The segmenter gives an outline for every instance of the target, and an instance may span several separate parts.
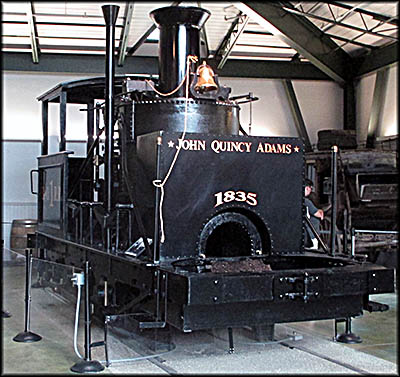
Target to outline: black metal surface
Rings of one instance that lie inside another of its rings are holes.
[[[228,136],[217,136],[202,134],[190,134],[186,138],[177,161],[164,188],[163,215],[166,241],[160,245],[160,259],[196,256],[200,253],[198,247],[199,238],[204,227],[214,216],[227,211],[240,213],[246,216],[256,227],[262,238],[262,252],[268,254],[302,253],[303,247],[302,218],[303,214],[301,189],[303,180],[303,144],[298,138],[272,138]],[[177,141],[181,135],[176,133],[164,132],[139,136],[137,148],[138,158],[147,173],[140,179],[138,175],[132,180],[142,182],[136,189],[139,206],[147,205],[157,209],[158,203],[154,202],[154,189],[147,191],[151,184],[152,179],[162,179],[166,176],[176,151]],[[155,161],[156,141],[158,136],[162,137],[161,153],[159,161]],[[249,255],[251,250],[242,250],[243,255]],[[185,236],[181,237],[184,230]]]
[[[160,29],[159,50],[159,88],[161,92],[167,93],[177,88],[183,79],[186,73],[186,61],[188,55],[193,55],[200,58],[200,38],[199,31],[210,15],[210,12],[204,9],[193,7],[180,7],[176,6],[157,9],[151,12],[150,16]],[[184,96],[184,86],[173,95],[176,97]]]
[[[47,127],[47,102],[56,102],[63,96],[70,103],[87,104],[103,95],[107,84],[115,88],[106,93],[106,153],[88,136],[88,158],[74,158],[67,152],[39,157],[39,178],[37,247],[40,258],[81,268],[90,266],[90,290],[87,294],[86,310],[93,309],[96,317],[124,313],[145,313],[138,324],[147,329],[172,325],[184,331],[219,327],[258,326],[284,322],[352,317],[370,309],[368,294],[394,292],[394,270],[352,259],[305,252],[303,246],[304,144],[297,138],[239,136],[238,108],[225,98],[189,100],[186,133],[184,138],[185,100],[177,98],[161,100],[144,85],[133,85],[131,93],[123,93],[123,79],[113,81],[112,52],[108,62],[106,79],[81,80],[57,86],[38,98],[44,102],[43,125]],[[198,47],[198,33],[193,25],[200,27],[208,16],[203,10],[174,9],[159,10],[163,23],[168,25],[172,36],[182,35],[195,46],[179,46],[181,58]],[[113,112],[124,108],[118,115],[118,131],[113,144]],[[165,77],[163,85],[176,85],[180,72],[170,79]],[[170,61],[166,57],[165,66],[182,67],[183,62]],[[100,111],[96,105],[96,131],[99,135]],[[114,32],[109,30],[107,41],[110,51]],[[102,177],[99,170],[107,163],[108,176]],[[88,130],[93,128],[93,119],[88,119]],[[47,149],[47,141],[43,140],[42,151]],[[91,344],[87,330],[86,345]],[[90,348],[84,357],[90,360]],[[155,188],[154,180],[163,183]],[[87,315],[86,326],[91,324]],[[110,156],[113,146],[115,154]]]
[[[119,7],[117,6],[103,6],[102,8],[106,26],[106,70],[105,75],[106,79],[105,92],[105,96],[106,100],[105,105],[105,127],[106,131],[105,156],[105,176],[106,188],[105,195],[107,202],[106,208],[109,214],[111,212],[113,201],[113,186],[112,175],[114,151],[114,87],[115,65],[115,45],[115,23],[118,15]],[[109,250],[110,246],[108,242],[107,246],[107,250]]]
[[[199,254],[203,254],[209,257],[234,257],[242,255],[244,249],[251,255],[262,252],[262,240],[258,229],[250,219],[241,213],[229,212],[224,212],[215,216],[208,221],[203,228],[200,234],[198,244],[198,250]]]
[[[32,263],[32,252],[30,249],[26,249],[25,252],[25,302],[24,331],[17,334],[13,339],[16,342],[21,342],[28,343],[40,341],[43,338],[39,335],[30,331],[30,315],[31,293],[31,285]]]
[[[66,132],[66,112],[67,96],[67,92],[63,91],[60,92],[60,97],[59,102],[60,100],[59,121],[60,136],[59,141],[59,152],[65,151],[66,147],[66,140],[65,136]]]
[[[362,339],[358,336],[356,334],[352,333],[351,325],[351,321],[352,321],[350,317],[348,317],[342,320],[335,319],[335,335],[334,339],[339,342],[349,344],[361,343]],[[345,332],[341,334],[337,334],[337,323],[342,321],[346,322],[345,323]]]
[[[41,147],[41,155],[47,155],[48,153],[48,102],[43,100],[42,105],[42,129],[43,137]]]
[[[155,100],[135,102],[132,107],[132,119],[130,137],[135,139],[138,136],[156,131],[164,131],[183,132],[185,125],[185,101],[176,99],[166,100]],[[239,107],[232,103],[221,102],[210,100],[194,100],[190,99],[188,103],[187,123],[186,130],[189,133],[210,133],[224,135],[239,135]]]
[[[91,101],[87,103],[87,109],[86,107],[87,115],[87,139],[86,154],[88,155],[92,145],[94,141],[94,116],[95,110],[94,106],[93,101]]]
[[[60,152],[52,155],[42,156],[38,157],[39,178],[38,211],[38,230],[46,231],[54,235],[65,236],[67,227],[67,209],[68,171],[68,155],[73,152]]]
[[[210,273],[188,273],[180,270],[169,274],[170,300],[169,322],[185,331],[214,327],[234,326],[290,322],[294,320],[310,320],[356,316],[369,306],[363,302],[365,295],[375,292],[371,279],[373,274],[381,289],[387,292],[393,290],[393,272],[370,264],[364,266],[338,258],[323,258],[318,261],[316,257],[307,257],[299,255],[291,261],[287,260],[281,270],[274,260],[265,259],[271,264],[272,270],[262,274],[248,274],[232,273],[223,275]],[[176,310],[181,307],[185,308],[182,318],[175,317]],[[336,265],[327,268],[330,262]],[[214,313],[211,317],[208,313]]]
[[[331,207],[331,217],[330,240],[330,253],[333,257],[335,255],[336,243],[336,230],[337,208],[337,158],[338,150],[337,146],[333,146],[331,154]]]
[[[83,360],[74,364],[70,369],[72,372],[79,373],[95,373],[104,370],[104,366],[102,366],[100,362],[96,360]]]

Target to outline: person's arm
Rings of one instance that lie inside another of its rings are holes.
[[[323,210],[317,208],[311,200],[307,198],[305,198],[305,204],[308,208],[310,215],[318,218],[322,220],[323,220],[324,216],[324,214]]]
[[[319,218],[320,218],[322,221],[324,217],[324,213],[323,210],[319,209],[312,215]]]

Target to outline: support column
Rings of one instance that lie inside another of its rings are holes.
[[[60,94],[60,103],[59,108],[60,114],[59,112],[60,126],[60,131],[59,150],[60,152],[66,150],[66,142],[65,138],[66,128],[66,113],[67,93],[63,90]]]
[[[385,68],[377,72],[373,97],[369,122],[368,127],[368,133],[366,143],[367,148],[373,148],[375,144],[376,138],[380,133],[382,121],[385,98],[389,73],[389,68]]]
[[[41,155],[47,155],[48,153],[48,101],[43,101],[42,104],[42,124],[43,138],[41,148]]]
[[[94,114],[95,108],[94,110],[94,105],[92,102],[88,102],[90,103],[87,103],[87,153],[88,153],[94,141]]]
[[[344,110],[343,119],[343,130],[356,130],[356,109],[355,88],[354,81],[349,81],[344,85],[343,92],[343,112]]]
[[[294,90],[291,80],[286,79],[282,81],[288,100],[291,111],[294,121],[298,134],[303,140],[305,144],[305,152],[312,152],[312,147],[303,118],[301,112]]]

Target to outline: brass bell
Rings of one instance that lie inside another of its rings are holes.
[[[214,73],[212,69],[209,65],[208,66],[204,60],[203,62],[198,68],[196,72],[197,77],[198,75],[198,80],[194,88],[197,91],[201,93],[215,90],[219,89],[215,82],[213,76],[214,78]]]

